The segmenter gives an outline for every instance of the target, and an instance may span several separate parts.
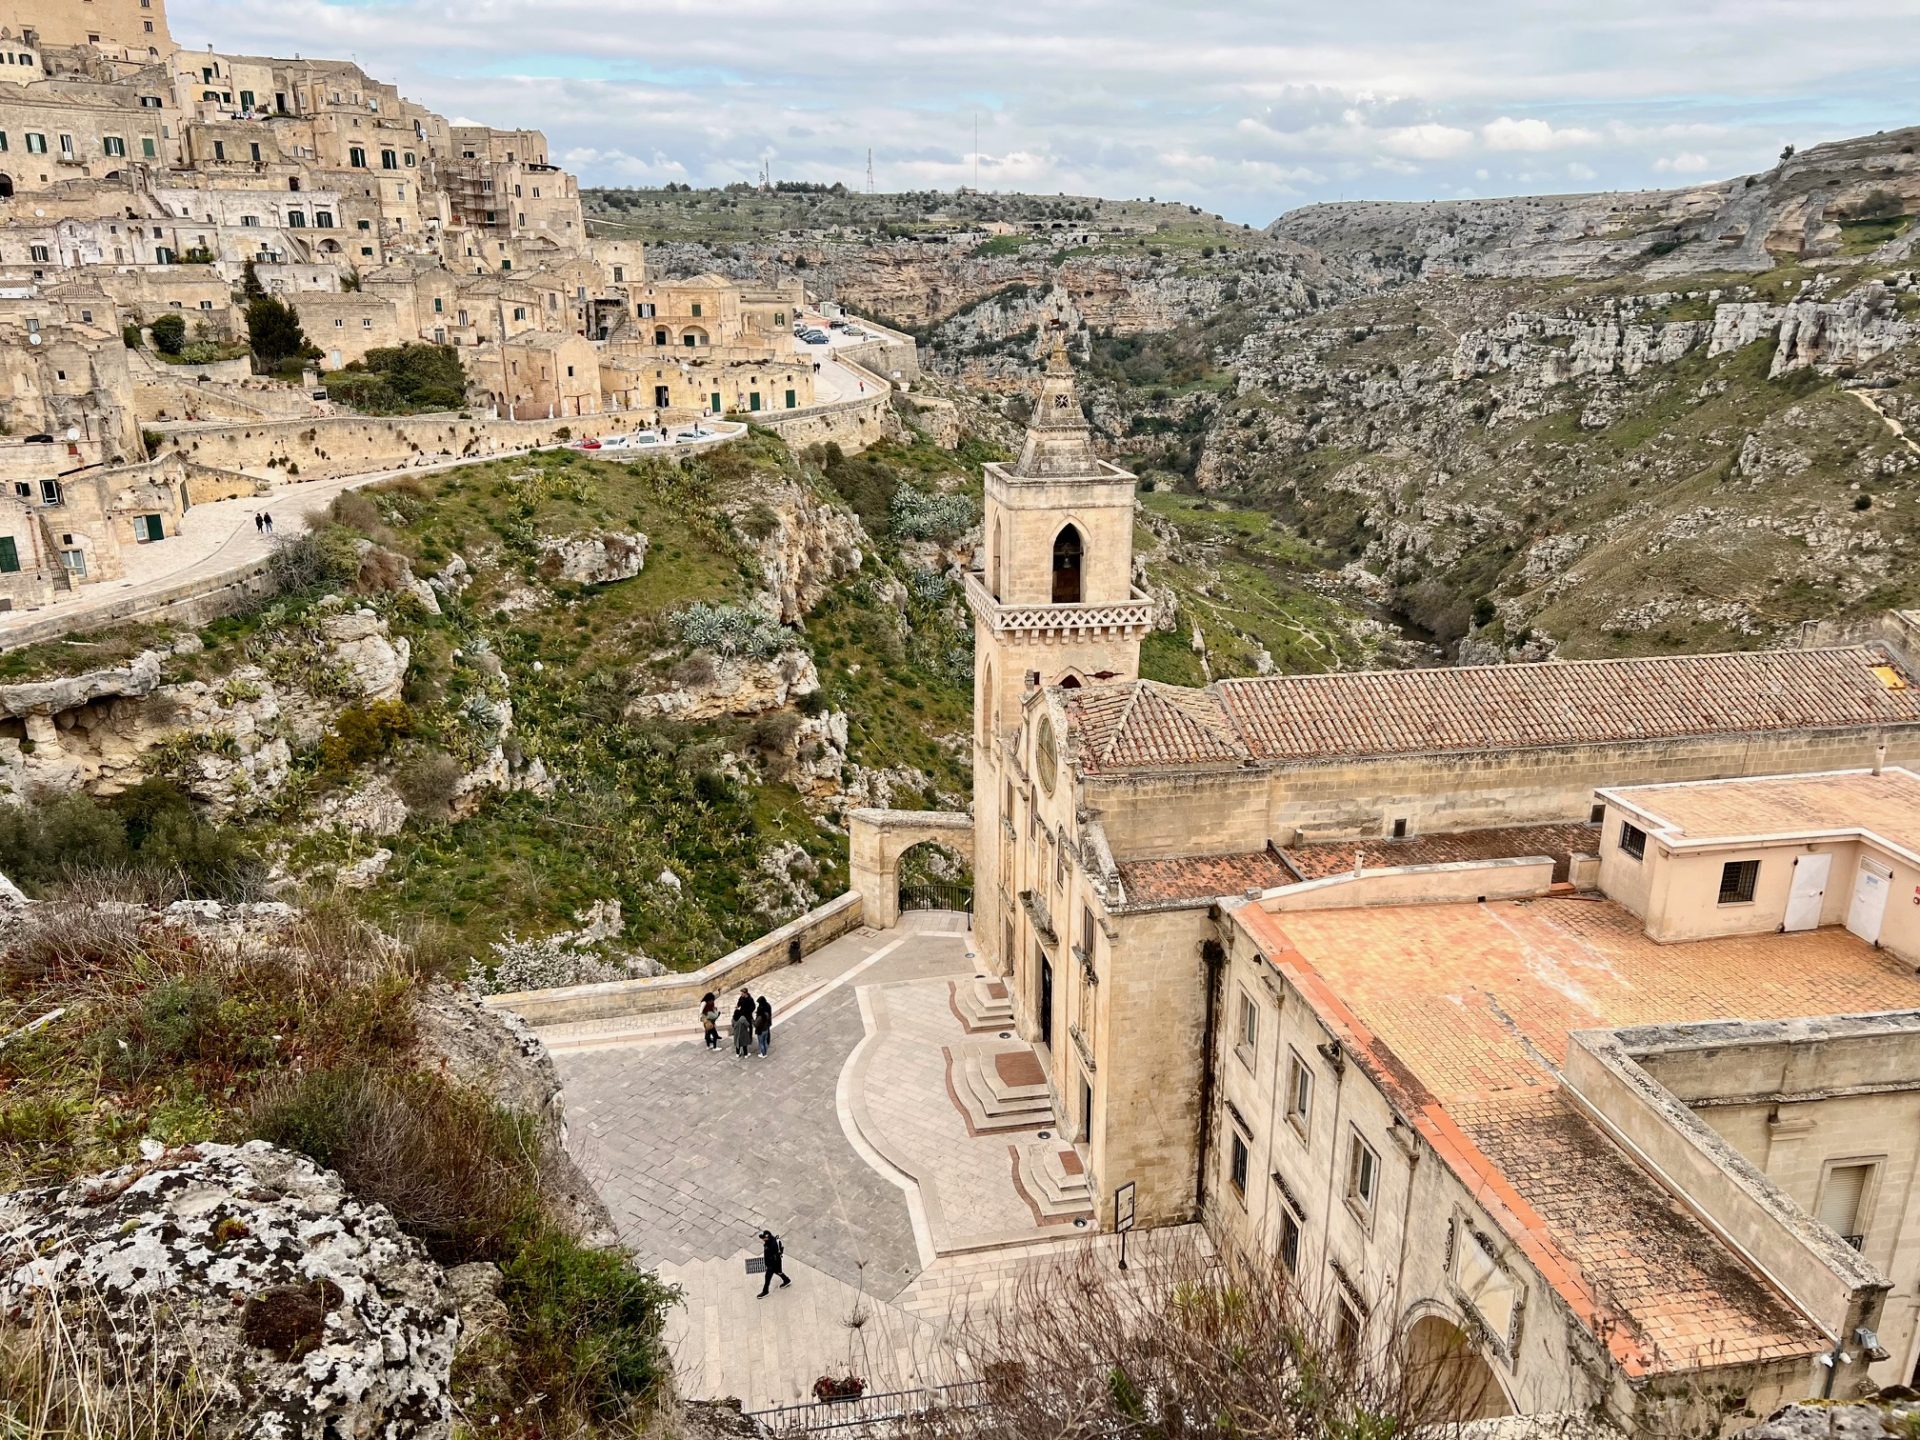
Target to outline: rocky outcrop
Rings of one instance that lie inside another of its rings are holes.
[[[338,1179],[304,1158],[257,1141],[240,1146],[200,1145],[165,1153],[152,1141],[141,1163],[67,1184],[0,1197],[0,1310],[31,1315],[42,1303],[61,1307],[72,1343],[100,1348],[88,1359],[124,1383],[173,1384],[210,1402],[206,1434],[252,1440],[398,1440],[445,1436],[450,1421],[449,1373],[459,1320],[440,1270],[382,1207],[355,1200]],[[131,1356],[112,1347],[115,1337],[135,1337]]]
[[[819,689],[819,676],[813,660],[805,651],[789,650],[765,660],[740,657],[695,657],[696,663],[677,672],[679,683],[667,691],[639,696],[629,703],[626,714],[635,718],[666,718],[681,721],[713,719],[729,715],[755,715],[779,709]]]
[[[642,572],[649,541],[645,534],[598,531],[562,537],[547,537],[539,541],[540,557],[535,568],[543,579],[581,584],[604,584],[632,578]]]
[[[390,635],[385,621],[369,608],[324,613],[308,627],[279,637],[261,662],[242,665],[220,680],[161,683],[163,655],[149,651],[127,667],[30,685],[0,687],[0,708],[24,718],[24,736],[10,739],[0,727],[0,799],[19,800],[36,791],[117,794],[160,768],[218,812],[274,794],[287,779],[294,749],[316,743],[341,707],[399,698],[411,656],[408,640]]]
[[[1920,1428],[1920,1397],[1910,1390],[1895,1388],[1879,1396],[1852,1403],[1801,1403],[1787,1405],[1769,1415],[1764,1421],[1737,1432],[1737,1440],[1885,1440],[1889,1436],[1905,1436]]]
[[[737,505],[729,512],[736,531],[746,535],[758,555],[769,607],[781,624],[798,624],[838,581],[859,571],[870,542],[858,517],[829,503],[808,487],[787,482]]]

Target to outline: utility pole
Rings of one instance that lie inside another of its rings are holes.
[[[867,153],[867,168],[866,172],[867,192],[871,196],[875,191],[875,182],[872,150],[869,146]]]
[[[979,142],[979,119],[977,109],[974,113],[974,144],[973,148],[974,170],[974,189],[977,193],[979,189],[979,161],[980,157]]]

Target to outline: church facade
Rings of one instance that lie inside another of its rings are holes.
[[[1138,657],[1153,614],[1133,567],[1134,476],[1097,457],[1064,351],[1055,346],[1021,455],[987,469],[983,553],[965,588],[976,630],[973,839],[977,952],[1008,990],[1019,1035],[1040,1057],[1060,1133],[1080,1150],[1103,1229],[1127,1185],[1141,1226],[1202,1221],[1223,1255],[1279,1255],[1355,1337],[1471,1359],[1470,1415],[1603,1409],[1632,1431],[1700,1423],[1707,1388],[1735,1415],[1831,1386],[1908,1378],[1920,1361],[1920,1296],[1888,1279],[1920,1239],[1900,1144],[1849,1160],[1868,1141],[1817,1086],[1790,1101],[1816,1141],[1791,1158],[1775,1126],[1717,1136],[1714,1088],[1692,1075],[1648,1115],[1628,1113],[1613,1071],[1679,1068],[1650,1024],[1732,1019],[1757,1025],[1708,1053],[1751,1056],[1804,1017],[1920,1012],[1920,934],[1843,926],[1850,895],[1902,850],[1840,855],[1813,940],[1783,933],[1768,899],[1739,900],[1749,881],[1784,906],[1803,850],[1827,843],[1783,817],[1773,851],[1698,862],[1722,888],[1670,902],[1694,918],[1691,945],[1667,945],[1669,902],[1619,880],[1646,855],[1647,831],[1622,796],[1780,776],[1867,775],[1821,803],[1893,815],[1920,758],[1920,616],[1892,614],[1855,642],[1776,652],[1231,680],[1193,689],[1141,680]],[[1832,1231],[1869,1162],[1888,1178],[1877,1235]],[[1920,1091],[1920,1030],[1900,1022],[1884,1053],[1915,1052],[1896,1089]],[[1721,823],[1724,854],[1757,841]],[[1687,1160],[1647,1161],[1663,1145],[1690,1147]]]

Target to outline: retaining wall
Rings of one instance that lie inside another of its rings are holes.
[[[540,1026],[696,1007],[703,994],[737,987],[819,949],[863,923],[862,899],[850,891],[696,971],[632,980],[487,996],[488,1007],[514,1011],[530,1024]]]

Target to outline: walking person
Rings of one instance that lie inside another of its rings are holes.
[[[772,1008],[769,1000],[764,994],[758,999],[754,1021],[754,1028],[759,1056],[763,1058],[768,1055],[772,1022]]]
[[[749,1054],[752,1041],[753,1013],[750,1004],[745,1008],[736,1008],[731,1024],[735,1053],[738,1058],[746,1058]]]
[[[771,1287],[772,1280],[777,1274],[784,1288],[792,1283],[782,1267],[784,1249],[779,1238],[769,1231],[764,1230],[760,1233],[763,1244],[764,1278],[760,1298],[765,1298]]]
[[[265,527],[264,516],[262,512],[256,512],[253,518],[257,533],[264,534]]]
[[[717,1014],[717,1001],[714,992],[707,992],[702,998],[700,1016],[706,1048],[710,1051],[717,1051],[719,1040]]]
[[[264,513],[265,532],[270,538],[274,533],[274,523],[273,518],[270,512]]]

